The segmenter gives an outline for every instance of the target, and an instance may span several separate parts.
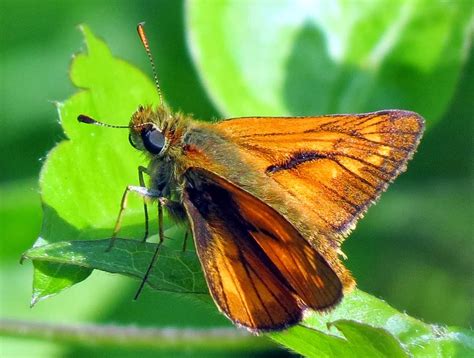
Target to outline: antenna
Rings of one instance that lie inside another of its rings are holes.
[[[144,29],[145,22],[142,22],[137,25],[137,31],[141,41],[144,47],[148,57],[151,64],[154,79],[159,97],[160,101],[160,106],[164,105],[163,104],[162,96],[155,64],[152,56],[147,37],[146,36]]]
[[[79,115],[77,119],[78,121],[83,123],[96,125],[113,128],[130,128],[129,126],[117,125],[105,124],[107,123],[100,122],[88,116],[82,114],[80,115]]]
[[[121,128],[128,129],[133,128],[135,129],[147,126],[148,125],[154,125],[154,123],[152,122],[147,122],[136,124],[131,126],[121,125],[113,125],[101,122],[94,119],[86,115],[80,114],[77,118],[78,121],[83,123],[96,125],[105,127],[114,128]]]

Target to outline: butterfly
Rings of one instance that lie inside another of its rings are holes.
[[[148,167],[139,167],[140,186],[128,186],[125,190],[120,211],[112,237],[110,250],[120,229],[121,219],[129,193],[133,192],[143,197],[146,222],[145,238],[148,234],[147,202],[154,202],[158,205],[159,243],[139,291],[148,278],[164,238],[163,217],[165,210],[176,222],[187,222],[192,232],[196,249],[210,293],[219,310],[235,324],[256,333],[281,330],[301,322],[306,310],[326,311],[334,307],[356,283],[341,261],[341,244],[369,207],[398,175],[405,170],[418,145],[424,129],[424,119],[413,111],[387,110],[370,113],[296,117],[256,117],[234,118],[212,123],[198,121],[189,116],[172,112],[161,102],[158,107],[140,106],[126,126],[112,126],[83,115],[78,116],[79,122],[129,129],[129,140],[134,147],[148,155]],[[138,32],[151,62],[158,93],[162,98],[148,42],[142,23],[138,25]],[[146,186],[144,174],[150,179]]]

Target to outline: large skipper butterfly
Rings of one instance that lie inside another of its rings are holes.
[[[390,110],[361,114],[347,114],[301,117],[251,117],[227,119],[213,124],[197,121],[188,116],[172,112],[161,102],[157,109],[141,105],[132,116],[128,126],[115,126],[129,129],[130,143],[149,157],[149,167],[138,167],[140,186],[127,186],[124,195],[109,249],[117,236],[129,193],[133,191],[145,199],[145,239],[148,235],[148,220],[147,203],[155,202],[158,207],[160,241],[139,292],[152,269],[163,240],[163,210],[176,220],[187,222],[191,228],[198,256],[211,294],[218,308],[234,323],[255,332],[280,330],[300,322],[305,310],[325,311],[335,306],[346,292],[354,286],[354,280],[339,260],[341,243],[367,209],[405,168],[416,149],[424,128],[424,121],[417,113],[400,110]],[[138,24],[138,33],[150,59],[160,99],[161,95],[156,73],[143,24]],[[109,126],[81,114],[77,120],[86,123]],[[144,174],[151,179],[145,185]]]

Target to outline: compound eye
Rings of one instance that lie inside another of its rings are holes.
[[[137,147],[134,141],[133,140],[132,135],[130,132],[128,138],[129,139],[129,143],[135,148],[137,149]]]
[[[141,135],[143,142],[143,144],[146,150],[153,154],[159,154],[163,148],[165,143],[165,139],[162,133],[156,129],[152,128],[153,129],[146,129],[142,130]]]

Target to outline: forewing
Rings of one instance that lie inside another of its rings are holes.
[[[314,117],[275,118],[270,117],[248,118],[237,118],[221,122],[215,125],[250,155],[255,168],[277,182],[282,190],[297,199],[308,221],[317,229],[317,233],[330,237],[342,238],[353,228],[357,220],[396,176],[406,168],[406,164],[415,151],[423,131],[425,121],[414,112],[393,110],[354,115],[337,115]]]
[[[185,174],[186,182],[183,194],[184,203],[191,223],[198,255],[202,265],[211,294],[219,307],[232,321],[254,331],[278,330],[299,322],[305,308],[320,310],[328,309],[339,301],[342,295],[342,286],[339,279],[323,258],[299,233],[291,224],[272,208],[245,191],[214,174],[203,169],[191,168]]]

